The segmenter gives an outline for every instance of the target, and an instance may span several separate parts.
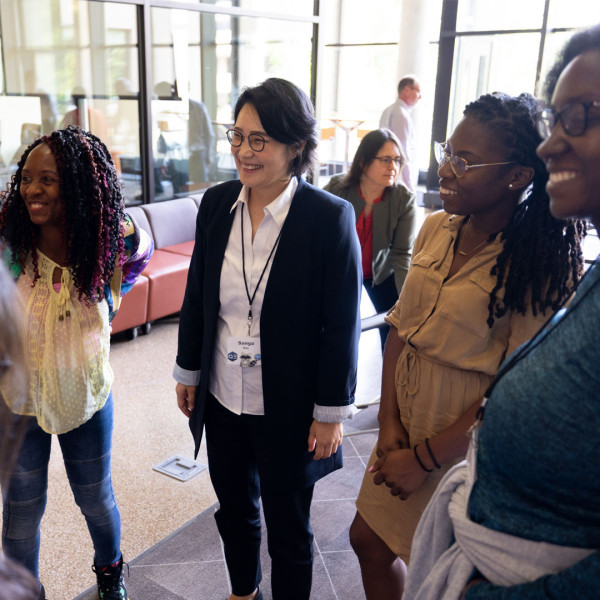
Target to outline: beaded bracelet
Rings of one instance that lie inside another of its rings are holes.
[[[425,446],[436,469],[440,469],[442,467],[441,466],[437,461],[433,453],[429,443],[429,438],[425,438]]]
[[[433,469],[428,469],[423,463],[418,455],[417,450],[418,444],[413,447],[414,454],[416,459],[420,466],[424,471],[429,473],[433,471]]]

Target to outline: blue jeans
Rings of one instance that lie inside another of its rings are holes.
[[[113,423],[113,401],[111,392],[104,407],[88,421],[74,430],[58,435],[66,471],[75,500],[86,520],[95,550],[95,563],[101,566],[108,566],[121,558],[120,545],[121,521],[112,486],[110,460]],[[38,567],[40,543],[40,525],[47,501],[48,472],[52,436],[41,429],[34,418],[30,421],[16,466],[7,490],[3,490],[3,521],[2,538],[3,550],[8,557],[23,565],[39,578]]]

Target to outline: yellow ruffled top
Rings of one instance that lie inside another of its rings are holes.
[[[72,430],[89,420],[106,402],[115,376],[109,364],[110,334],[109,311],[106,300],[94,303],[79,300],[69,269],[62,267],[38,251],[38,268],[40,277],[32,288],[34,270],[30,259],[17,281],[26,327],[26,349],[30,372],[29,399],[23,404],[19,395],[4,389],[0,390],[11,409],[18,414],[35,415],[41,428],[48,433],[59,434]],[[56,268],[61,270],[61,283],[58,292],[53,285],[53,274]]]

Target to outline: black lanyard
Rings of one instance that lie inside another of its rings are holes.
[[[250,329],[253,321],[252,308],[252,304],[263,277],[280,239],[282,231],[281,228],[263,269],[253,293],[250,296],[245,270],[244,230],[243,221],[243,207],[242,205],[241,214],[241,231],[242,253],[242,260],[243,274],[246,292],[249,304],[248,319],[248,336],[250,336]]]

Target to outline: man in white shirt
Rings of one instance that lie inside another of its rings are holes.
[[[401,179],[411,191],[415,191],[417,186],[419,170],[416,158],[416,147],[414,127],[410,112],[421,98],[420,84],[414,76],[409,75],[402,78],[398,85],[398,99],[384,110],[380,119],[379,127],[389,129],[395,133],[401,144],[406,161],[400,175]]]

